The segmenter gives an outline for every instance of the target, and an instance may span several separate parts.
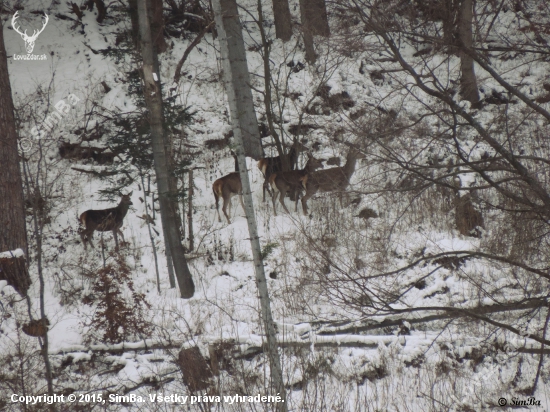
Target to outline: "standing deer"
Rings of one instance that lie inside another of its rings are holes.
[[[125,240],[122,232],[120,229],[122,226],[124,218],[129,210],[129,206],[133,204],[131,200],[132,191],[129,194],[121,196],[121,200],[117,207],[101,210],[87,210],[80,215],[79,220],[84,229],[79,232],[86,250],[88,241],[94,249],[95,248],[92,241],[93,234],[95,230],[103,232],[108,231],[112,231],[115,239],[116,248],[118,251],[118,246],[117,231],[121,236],[124,243]]]
[[[261,158],[258,162],[258,167],[261,171],[265,178],[263,186],[263,200],[265,203],[265,195],[266,189],[269,193],[269,179],[272,174],[283,171],[282,160],[280,156],[275,157],[271,157]],[[289,163],[292,171],[297,159],[298,152],[307,150],[307,148],[301,144],[296,141],[291,147],[288,154]]]
[[[307,216],[307,200],[318,192],[331,192],[340,191],[340,201],[342,204],[342,192],[346,189],[355,170],[356,163],[357,159],[365,158],[365,155],[358,150],[352,147],[348,152],[345,165],[342,167],[337,167],[314,172],[307,175],[301,178],[302,184],[306,191],[302,200],[303,213]]]
[[[290,214],[284,202],[284,198],[287,192],[293,189],[296,195],[295,200],[295,212],[297,211],[299,195],[298,195],[302,190],[302,180],[305,176],[319,168],[323,168],[322,160],[316,159],[308,153],[308,160],[303,170],[295,170],[275,173],[270,176],[269,181],[273,191],[272,199],[273,205],[274,215],[277,216],[276,207],[276,199],[279,194],[279,200],[286,212]]]
[[[229,213],[231,213],[231,198],[238,194],[243,210],[245,210],[242,194],[242,185],[239,172],[233,172],[218,179],[214,182],[212,187],[213,189],[219,221],[221,223],[221,217],[219,211],[219,197],[223,198],[223,205],[222,210],[230,225],[231,222],[226,210],[229,204]]]

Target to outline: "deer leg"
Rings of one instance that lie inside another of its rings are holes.
[[[113,232],[114,237],[115,241],[115,250],[118,251],[119,249],[117,234],[117,229],[114,229]]]
[[[118,228],[117,230],[118,234],[120,234],[123,243],[126,243],[125,240],[123,233],[121,230],[121,228]]]
[[[231,199],[230,197],[226,198],[224,195],[224,201],[223,205],[222,210],[229,224],[231,224],[230,218],[229,217],[227,213],[227,207],[229,203],[229,211],[231,208]]]
[[[287,208],[284,202],[285,194],[286,194],[286,190],[281,190],[279,193],[279,200],[287,214],[291,214],[290,213]]]
[[[89,242],[92,248],[95,249],[95,247],[92,241],[93,235],[93,231],[89,236],[88,238],[87,236],[87,242]]]
[[[218,220],[221,224],[221,216],[219,210],[219,197],[214,190],[215,202],[216,208],[218,216]]]
[[[303,212],[306,217],[308,213],[307,204],[307,200],[309,200],[309,198],[313,196],[313,193],[310,193],[312,194],[306,192],[306,193],[302,199],[301,198]]]
[[[272,198],[272,202],[274,214],[274,216],[277,216],[276,207],[276,199],[279,192],[276,192],[274,189],[273,191]]]
[[[267,191],[270,196],[274,195],[273,194],[269,187],[270,186],[267,178],[266,178],[263,185],[263,201],[264,203],[266,201],[265,196],[266,189]]]
[[[95,249],[95,247],[92,241],[93,233],[95,232],[91,231],[85,230],[81,233],[81,237],[86,251],[87,249],[87,243],[90,243],[91,247]]]
[[[243,196],[242,194],[239,194],[239,199],[242,207],[245,214],[246,216],[246,211],[244,203]]]
[[[121,229],[122,225],[122,222],[112,231],[118,233],[121,237],[122,238],[122,242],[125,243],[125,239],[123,233]]]
[[[295,193],[296,197],[295,198],[295,213],[297,213],[298,207],[298,203],[300,198],[301,192],[301,190],[297,189]]]
[[[87,252],[87,239],[85,237],[85,232],[83,229],[80,233],[80,236],[84,247]]]

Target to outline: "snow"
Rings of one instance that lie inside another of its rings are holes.
[[[24,251],[20,248],[19,248],[12,251],[0,252],[0,259],[4,259],[15,258],[25,257],[25,255]]]
[[[196,110],[193,123],[186,125],[180,137],[201,152],[192,156],[195,177],[194,222],[196,250],[187,256],[196,286],[195,297],[182,301],[177,290],[169,288],[160,218],[156,215],[154,240],[159,260],[160,290],[158,294],[151,241],[143,218],[145,201],[152,202],[139,181],[131,186],[133,205],[121,228],[128,243],[123,250],[137,292],[144,293],[151,306],[144,314],[155,329],[149,334],[114,344],[101,341],[89,325],[98,304],[84,305],[104,263],[97,232],[95,249],[85,253],[79,241],[77,216],[85,210],[112,207],[118,202],[101,197],[100,191],[109,188],[108,182],[72,169],[100,172],[112,167],[59,159],[55,145],[60,136],[73,143],[79,140],[73,128],[101,126],[101,119],[87,116],[96,104],[121,115],[138,109],[128,95],[125,65],[92,51],[114,48],[117,26],[99,25],[89,12],[75,30],[72,22],[53,18],[37,41],[34,54],[48,54],[47,62],[8,61],[16,105],[31,102],[32,112],[42,119],[54,103],[74,92],[81,100],[45,143],[53,143],[47,156],[52,210],[44,234],[45,313],[49,320],[49,354],[58,368],[68,358],[87,367],[69,367],[61,388],[79,385],[80,391],[109,387],[117,390],[135,385],[148,377],[175,377],[175,381],[158,390],[187,392],[173,363],[179,349],[198,346],[207,358],[209,345],[232,341],[238,353],[265,346],[246,220],[238,199],[233,199],[232,223],[218,222],[211,189],[212,181],[234,170],[229,150],[211,151],[202,144],[208,139],[221,139],[230,129],[226,99],[219,77],[219,49],[210,33],[191,53],[182,71],[186,80],[177,85],[178,103]],[[420,395],[431,381],[438,391],[451,382],[463,394],[473,378],[482,377],[499,353],[484,327],[473,323],[463,328],[443,320],[420,325],[413,321],[436,312],[412,312],[406,316],[387,315],[382,305],[377,312],[365,304],[346,304],[319,285],[324,278],[337,283],[352,279],[349,296],[366,303],[364,291],[400,289],[404,294],[391,306],[395,309],[447,306],[468,309],[499,304],[495,299],[521,300],[526,292],[536,296],[547,286],[521,279],[524,289],[511,287],[508,270],[499,264],[469,260],[452,270],[428,259],[443,252],[483,250],[485,240],[462,236],[452,229],[453,213],[433,219],[429,209],[421,219],[403,217],[410,205],[399,195],[387,202],[377,190],[389,181],[400,182],[399,173],[371,161],[359,164],[349,189],[366,192],[357,207],[342,207],[327,194],[311,200],[313,219],[294,212],[289,199],[285,201],[292,213],[273,216],[270,199],[261,202],[263,177],[253,161],[247,159],[261,244],[278,243],[264,261],[266,274],[277,273],[276,279],[267,278],[279,340],[289,345],[281,351],[286,383],[294,386],[318,373],[331,384],[330,395],[343,394],[348,402],[385,410],[424,410]],[[420,119],[424,102],[433,101],[416,89],[398,90],[391,85],[413,83],[407,73],[386,74],[383,84],[375,84],[367,73],[397,66],[377,62],[375,54],[359,53],[332,70],[328,64],[291,73],[288,61],[304,62],[297,35],[288,43],[272,42],[272,68],[282,89],[302,96],[287,100],[281,126],[287,131],[301,117],[306,101],[323,102],[314,92],[321,83],[331,86],[331,95],[346,91],[356,103],[352,110],[307,116],[302,121],[319,127],[305,136],[310,144],[319,142],[316,158],[345,157],[345,149],[332,138],[352,141],[350,114],[361,108],[393,110],[399,113],[396,121]],[[29,321],[24,301],[12,309],[2,302],[0,317],[7,311],[14,315],[1,321],[0,347],[8,353],[18,339],[36,349],[37,341],[18,332],[18,325]],[[436,55],[426,65],[411,56],[417,51],[408,45],[402,50],[424,74],[430,69],[449,85],[460,69],[459,58]],[[520,75],[512,59],[494,62],[514,83],[537,84],[547,79],[548,68],[538,61],[529,65],[529,75]],[[194,36],[174,39],[174,47],[161,56],[161,81],[170,85],[175,65]],[[342,322],[351,327],[403,318],[412,335],[396,335],[398,327],[332,335]],[[516,358],[505,364],[500,378],[484,383],[484,389],[491,397],[514,379]],[[238,370],[245,376],[269,375],[266,357],[259,356],[239,361]],[[478,141],[473,132],[460,135],[470,160],[495,152]],[[263,64],[257,52],[247,52],[254,87],[263,90]],[[308,246],[336,237],[338,245],[327,248],[331,264],[327,275],[322,255],[312,253]],[[540,349],[537,342],[502,333],[494,339],[518,348]],[[33,249],[31,259],[33,315],[39,319],[36,253]],[[4,27],[8,55],[25,52],[20,36]],[[422,153],[424,143],[405,135],[395,137],[405,152]],[[475,67],[486,94],[504,89],[480,68]],[[491,36],[497,40],[512,24],[509,12],[501,14]],[[485,110],[474,113],[476,120],[491,130],[497,111]],[[376,274],[405,266],[422,258],[427,263],[379,280]],[[364,206],[376,210],[382,218],[365,221],[355,217]],[[457,173],[464,189],[481,184],[472,173]],[[425,121],[434,133],[444,132],[446,126],[437,118]],[[305,389],[289,391],[295,406],[310,394]],[[111,233],[103,233],[107,261],[115,245]],[[468,365],[475,351],[483,349],[487,355],[479,366]],[[259,119],[265,115],[261,94],[254,92]],[[237,379],[226,371],[218,378],[224,385]],[[1,299],[15,295],[1,280]],[[538,358],[525,361],[526,375],[530,376]],[[366,378],[375,369],[389,372],[382,378]],[[446,151],[438,147],[429,155],[444,158]],[[47,89],[48,100],[37,96],[37,88]],[[380,153],[374,144],[367,149],[375,159]],[[456,100],[465,110],[472,111],[469,102]],[[106,137],[87,145],[108,145]],[[358,257],[366,264],[359,270],[353,262]],[[66,4],[56,4],[57,11],[68,13]],[[22,124],[24,132],[33,128],[33,121]],[[404,366],[421,358],[421,367]],[[360,128],[376,130],[372,124],[359,124]],[[387,248],[385,257],[377,248],[381,243]],[[249,24],[250,35],[258,37],[253,24]],[[367,63],[362,66],[366,75],[359,74],[360,59]],[[536,396],[547,396],[547,389],[539,389]],[[102,92],[102,80],[112,89]],[[268,156],[277,154],[272,147],[266,150]],[[421,278],[426,282],[422,288],[415,286]],[[548,125],[539,124],[543,136]],[[103,376],[104,368],[116,370]],[[479,278],[479,290],[471,285]],[[137,393],[154,392],[149,387]],[[418,165],[428,159],[419,156]],[[375,41],[369,34],[364,41]]]

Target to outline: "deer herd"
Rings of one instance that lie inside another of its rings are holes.
[[[285,204],[284,199],[288,193],[294,196],[295,204],[295,212],[297,212],[299,196],[304,190],[305,192],[301,199],[304,216],[308,214],[307,201],[318,192],[337,192],[340,196],[340,202],[345,191],[355,170],[357,160],[366,157],[363,153],[350,145],[344,166],[324,169],[323,160],[317,159],[307,152],[308,159],[303,169],[283,171],[283,162],[280,156],[259,159],[258,166],[264,176],[263,191],[264,202],[266,189],[271,194],[274,213],[277,216],[276,205],[277,196],[285,212],[290,213]],[[117,207],[101,210],[87,210],[80,215],[79,220],[82,227],[79,231],[85,250],[88,242],[93,247],[92,238],[95,231],[103,232],[112,231],[115,239],[116,249],[118,249],[118,234],[124,239],[121,229],[123,220],[132,204],[131,198],[132,192],[126,195],[122,195],[120,202]],[[238,195],[242,206],[245,210],[242,194],[242,186],[239,172],[232,172],[214,181],[212,186],[218,218],[221,223],[221,216],[219,212],[219,199],[223,199],[222,211],[230,224],[231,202],[232,197]],[[288,159],[292,169],[296,161],[299,152],[303,152],[308,149],[299,143],[295,143],[291,147],[288,154]]]
[[[258,166],[265,178],[263,186],[263,198],[265,202],[265,191],[271,192],[274,214],[277,215],[276,206],[277,196],[286,213],[290,213],[283,200],[288,192],[295,196],[295,212],[297,211],[299,194],[305,189],[305,193],[301,200],[304,215],[308,214],[307,201],[318,192],[338,192],[341,196],[350,183],[350,179],[355,170],[357,160],[366,157],[357,149],[351,146],[346,157],[345,166],[319,170],[324,168],[321,160],[314,158],[308,151],[307,155],[308,159],[304,169],[298,170],[283,171],[283,163],[280,156],[259,159]],[[242,186],[239,172],[233,172],[216,180],[213,184],[213,189],[218,217],[221,223],[221,217],[219,211],[219,197],[223,198],[223,205],[222,210],[228,222],[231,223],[227,210],[231,211],[231,198],[238,194],[244,210],[242,195]],[[291,167],[296,161],[298,152],[307,150],[303,145],[296,143],[291,146],[288,156]]]

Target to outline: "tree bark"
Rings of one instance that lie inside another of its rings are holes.
[[[130,16],[131,24],[131,30],[132,40],[135,48],[139,51],[140,44],[139,39],[139,19],[137,11],[137,0],[128,0],[128,12]]]
[[[276,37],[286,42],[290,40],[292,36],[292,26],[290,9],[288,0],[273,0],[273,7],[274,19],[275,25]]]
[[[237,87],[244,86],[251,95],[250,88],[247,80],[244,84],[237,79],[245,76],[248,81],[248,72],[246,64],[246,57],[240,51],[244,52],[244,43],[238,17],[236,0],[212,0],[223,59],[222,60],[231,112],[239,171],[241,181],[245,212],[248,226],[261,309],[261,315],[264,325],[267,341],[271,377],[273,389],[282,397],[283,402],[277,404],[277,410],[282,411],[287,411],[285,390],[283,382],[276,335],[276,330],[271,311],[269,294],[264,269],[254,210],[253,201],[246,162],[246,148],[241,125],[242,121],[241,113],[250,109],[250,102],[239,98]],[[260,142],[257,124],[255,129],[258,145]],[[240,69],[246,69],[246,72],[235,70]],[[256,119],[254,111],[251,118]]]
[[[479,102],[480,99],[477,84],[477,79],[475,74],[473,57],[461,50],[459,54],[461,61],[461,68],[460,91],[462,98],[469,101],[473,104]],[[460,7],[459,25],[458,30],[459,40],[461,48],[471,48],[473,44],[472,26],[473,12],[473,7],[472,0],[462,0]]]
[[[304,40],[305,56],[306,61],[310,64],[314,64],[317,58],[314,47],[313,35],[312,33],[311,22],[308,18],[308,13],[307,9],[308,5],[308,0],[300,0],[300,9],[302,30],[303,40]]]
[[[449,47],[448,50],[454,53],[456,49],[453,47],[457,45],[457,34],[458,30],[457,23],[459,12],[459,4],[460,0],[442,0],[439,4],[443,17],[442,16],[443,38],[443,43]]]
[[[307,25],[312,35],[329,36],[330,34],[330,30],[329,26],[325,0],[300,0],[300,8],[302,16],[302,24],[304,24],[304,19],[307,23]]]
[[[232,0],[219,0],[212,4],[220,7],[215,13],[215,19],[219,37],[221,37],[220,30],[224,31],[223,37],[225,41],[221,53],[223,63],[224,79],[232,119],[237,119],[233,124],[235,136],[238,128],[244,145],[244,155],[259,161],[262,155],[261,141],[250,86],[249,75],[241,26],[236,2]]]
[[[151,31],[153,42],[155,49],[156,53],[164,53],[167,49],[167,44],[164,37],[164,28],[163,5],[163,0],[148,0],[151,19]]]
[[[28,251],[26,228],[24,199],[22,181],[17,144],[17,137],[11,88],[8,71],[7,56],[4,44],[2,24],[0,20],[0,163],[2,170],[0,180],[0,253],[14,251],[20,248],[24,253],[20,256],[8,255],[0,259],[0,280],[6,280],[21,296],[26,296],[31,281],[26,262]]]
[[[264,103],[269,130],[275,142],[275,144],[282,162],[283,169],[284,171],[291,170],[291,166],[289,160],[284,151],[281,139],[275,129],[273,117],[272,106],[270,55],[271,42],[269,42],[263,26],[264,21],[262,5],[262,0],[258,0],[258,24],[262,41],[263,53],[264,83]],[[264,202],[265,200],[265,188],[264,190]]]
[[[193,217],[193,204],[194,188],[193,169],[190,169],[188,179],[189,177],[188,201],[188,224],[189,246],[189,251],[194,251],[194,240]]]
[[[148,110],[151,129],[154,162],[158,188],[161,219],[166,246],[170,248],[175,272],[178,282],[182,299],[194,296],[194,284],[187,263],[182,245],[174,199],[174,193],[170,191],[169,162],[166,151],[163,124],[163,118],[160,73],[154,71],[155,61],[147,8],[146,0],[138,0],[138,8],[141,52],[143,57],[143,71],[145,98]]]

